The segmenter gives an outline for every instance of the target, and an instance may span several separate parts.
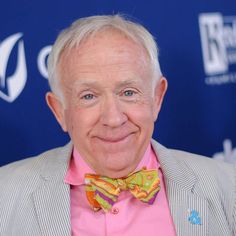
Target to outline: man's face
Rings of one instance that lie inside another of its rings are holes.
[[[141,46],[135,43],[123,35],[114,30],[99,33],[93,37],[86,40],[80,45],[78,49],[71,50],[68,54],[64,53],[59,64],[59,70],[61,77],[61,85],[65,99],[64,106],[60,105],[54,111],[59,110],[60,116],[58,119],[64,131],[68,131],[74,145],[88,165],[96,171],[96,173],[112,177],[122,177],[134,171],[143,156],[152,136],[155,121],[157,117],[166,88],[166,81],[162,78],[159,87],[154,90],[152,86],[152,77],[151,70],[146,52]]]

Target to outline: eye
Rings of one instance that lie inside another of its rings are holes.
[[[86,100],[90,100],[94,99],[95,96],[92,94],[86,94],[82,96],[82,99]]]
[[[136,92],[132,90],[127,90],[125,91],[124,92],[124,96],[129,97],[133,96]]]
[[[80,106],[84,108],[92,106],[96,104],[99,100],[99,93],[93,90],[89,89],[84,89],[86,90],[78,91],[75,97],[74,98],[74,102],[76,106]]]

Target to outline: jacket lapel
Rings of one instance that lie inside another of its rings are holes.
[[[70,203],[70,186],[64,183],[64,178],[67,171],[72,149],[72,145],[70,144],[63,148],[60,152],[56,153],[54,157],[45,158],[46,165],[41,174],[41,183],[39,187],[33,194],[32,197],[34,204],[38,221],[42,235],[49,236],[71,236]]]
[[[186,165],[184,161],[178,159],[173,156],[174,151],[170,152],[169,150],[154,141],[153,140],[152,145],[160,163],[164,175],[166,190],[167,198],[168,196],[169,205],[172,216],[174,222],[177,235],[181,235],[202,236],[208,235],[208,202],[201,196],[199,196],[196,190],[196,185],[198,181],[196,176],[194,172]]]

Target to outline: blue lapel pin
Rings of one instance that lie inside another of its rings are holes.
[[[197,225],[201,225],[202,224],[201,221],[201,217],[199,216],[199,212],[195,210],[192,210],[190,213],[190,215],[188,219],[188,221],[192,224]]]

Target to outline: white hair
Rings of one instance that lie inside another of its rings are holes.
[[[62,97],[62,93],[59,82],[61,78],[58,72],[58,64],[61,56],[63,52],[74,47],[79,47],[81,41],[86,39],[89,36],[93,35],[102,30],[107,29],[114,29],[119,31],[129,38],[142,46],[147,52],[151,65],[153,69],[153,81],[155,84],[162,75],[158,59],[158,48],[153,36],[141,25],[137,23],[127,19],[126,17],[119,15],[99,15],[89,17],[81,18],[76,21],[69,27],[62,31],[59,35],[53,46],[50,54],[48,60],[48,74],[49,84],[52,91],[59,96]]]

